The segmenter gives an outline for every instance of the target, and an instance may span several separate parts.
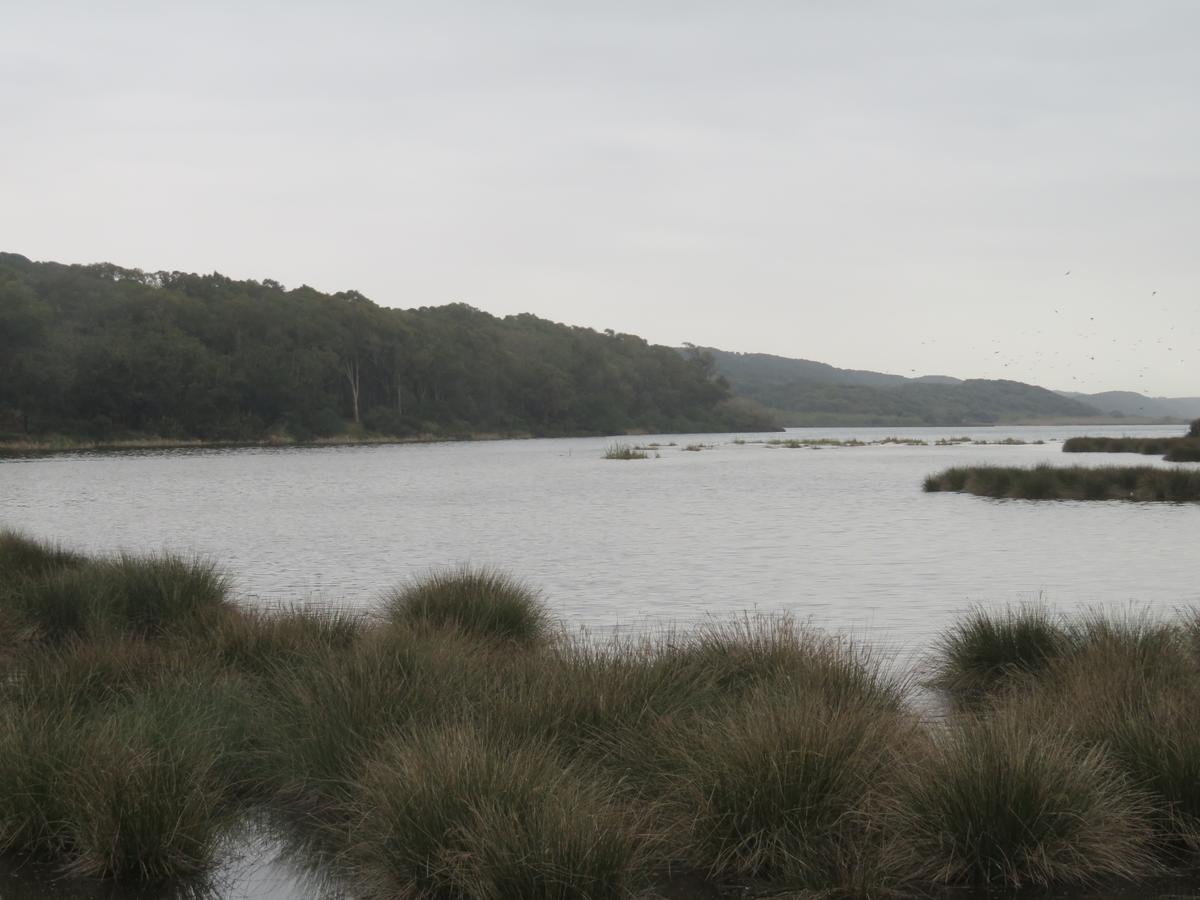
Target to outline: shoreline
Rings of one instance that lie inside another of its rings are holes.
[[[581,432],[551,435],[538,435],[528,432],[473,432],[463,435],[440,435],[431,433],[403,436],[390,435],[338,436],[302,441],[279,435],[253,440],[211,440],[146,436],[104,441],[96,441],[58,435],[43,439],[0,441],[0,458],[65,454],[152,450],[289,448],[300,448],[478,442],[551,438],[632,437],[654,434],[743,434],[747,431],[701,431],[689,432],[634,430],[614,434],[606,432]],[[1002,423],[973,423],[894,425],[837,424],[785,426],[768,433],[780,433],[790,430],[909,428],[926,429],[950,428],[975,429],[981,428],[1079,426],[1138,426],[1187,424],[1182,420],[1101,417],[1092,419],[1030,420]]]

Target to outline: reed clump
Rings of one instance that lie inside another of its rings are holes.
[[[995,614],[980,608],[971,610],[942,633],[935,642],[933,659],[928,681],[931,686],[943,691],[962,704],[978,701],[1041,673],[1056,659],[1068,652],[1071,641],[1067,629],[1042,606],[1025,606]]]
[[[1122,453],[1134,453],[1161,456],[1167,461],[1180,462],[1191,462],[1200,461],[1200,419],[1190,422],[1187,432],[1183,436],[1171,437],[1095,437],[1085,436],[1069,438],[1064,443],[1063,452]]]
[[[607,447],[604,452],[603,458],[607,460],[628,460],[649,459],[649,454],[643,449],[620,443],[615,443]]]
[[[551,746],[534,742],[516,743],[467,725],[420,732],[385,744],[366,766],[349,806],[353,819],[349,855],[382,895],[490,898],[628,898],[645,885],[654,857],[652,839],[641,825],[644,814],[622,804],[604,784],[566,767]]]
[[[1153,808],[1149,799],[1130,783],[1100,748],[1087,749],[1063,736],[1054,726],[1030,727],[1017,716],[1002,712],[986,717],[964,716],[931,733],[928,749],[918,763],[907,768],[897,808],[898,826],[908,835],[931,883],[991,885],[1008,887],[1083,884],[1115,879],[1132,879],[1155,871]]]
[[[1120,500],[1140,502],[1200,502],[1200,471],[1143,466],[1139,467],[1063,467],[1040,465],[1032,468],[987,466],[973,467],[955,467],[927,477],[922,485],[926,492],[962,492],[998,499],[1050,500]]]
[[[455,631],[471,636],[528,645],[543,643],[549,638],[551,620],[537,592],[514,577],[493,569],[464,567],[458,569],[431,573],[384,597],[382,615],[387,621],[404,626]]]

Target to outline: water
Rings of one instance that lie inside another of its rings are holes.
[[[392,586],[432,568],[468,563],[497,565],[541,587],[551,608],[571,627],[644,629],[751,611],[789,611],[822,626],[895,647],[916,648],[971,604],[1002,604],[1041,599],[1060,607],[1140,605],[1166,610],[1198,600],[1193,549],[1200,530],[1200,505],[1009,501],[920,491],[925,474],[956,464],[1166,464],[1153,457],[1061,453],[1061,440],[1074,434],[1177,435],[1179,426],[1124,428],[1018,427],[975,429],[803,429],[788,436],[875,440],[893,435],[929,440],[965,434],[980,440],[1046,440],[1045,445],[875,446],[813,449],[774,448],[755,442],[780,435],[706,436],[650,436],[623,441],[668,444],[651,460],[603,460],[603,438],[302,449],[191,450],[76,455],[0,461],[0,523],[94,551],[167,549],[204,554],[225,564],[250,602],[328,601],[366,606]],[[713,445],[697,453],[681,449],[696,442]]]
[[[70,455],[0,461],[0,524],[93,551],[166,549],[204,554],[223,563],[248,602],[330,601],[367,607],[387,588],[435,567],[468,563],[497,565],[539,586],[567,627],[646,629],[742,613],[788,611],[831,630],[849,632],[904,655],[919,653],[938,630],[972,604],[1000,605],[1040,599],[1062,608],[1132,605],[1166,611],[1200,600],[1195,577],[1195,543],[1200,531],[1200,505],[1002,501],[920,491],[926,474],[957,464],[1165,464],[1153,457],[1061,453],[1061,439],[1077,434],[1154,436],[1181,432],[1174,426],[1121,428],[858,429],[796,430],[791,437],[878,440],[893,435],[929,441],[966,434],[978,440],[1046,441],[1022,446],[870,446],[816,450],[777,448],[754,442],[781,435],[705,436],[648,436],[620,441],[664,444],[657,458],[629,462],[601,459],[609,438],[305,449],[193,450]],[[215,896],[253,900],[328,895],[273,849],[248,846],[219,869],[216,892],[121,892],[104,885],[48,885],[35,874],[0,870],[0,897],[70,896],[80,900]],[[698,453],[681,449],[689,443],[712,444]]]

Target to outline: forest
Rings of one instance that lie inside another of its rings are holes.
[[[353,290],[329,294],[304,286],[289,290],[273,280],[234,280],[216,273],[148,272],[109,264],[63,265],[0,252],[0,440],[18,441],[56,434],[97,442],[140,437],[234,442],[268,440],[306,441],[339,436],[448,437],[772,430],[776,427],[768,414],[752,402],[735,398],[707,353],[652,345],[637,336],[558,324],[527,314],[499,318],[462,303],[407,309],[385,308]]]

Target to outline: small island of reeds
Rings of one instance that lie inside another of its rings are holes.
[[[1166,437],[1100,437],[1084,436],[1068,438],[1063,444],[1063,451],[1069,453],[1132,453],[1159,456],[1168,461],[1179,462],[1200,462],[1200,420],[1194,420],[1184,436]]]
[[[236,602],[220,569],[206,561],[169,555],[97,557],[0,531],[0,854],[34,871],[139,884],[209,874],[232,835],[265,828],[360,898],[626,900],[663,896],[944,897],[947,890],[1110,885],[1194,869],[1200,850],[1200,628],[1193,613],[1165,622],[1092,616],[1066,622],[1045,611],[970,614],[932,646],[923,672],[906,675],[882,664],[867,647],[799,625],[787,616],[753,616],[650,637],[583,639],[567,635],[534,589],[499,571],[460,568],[409,581],[381,595],[369,612],[308,607],[259,610]],[[946,714],[927,720],[914,700],[917,674],[942,698]],[[65,892],[51,880],[46,897]]]
[[[1035,500],[1121,500],[1143,502],[1200,502],[1200,470],[1163,468],[1147,466],[1125,467],[1061,467],[1043,464],[1033,467],[973,466],[953,467],[927,477],[922,485],[925,492],[963,492],[991,498]]]

